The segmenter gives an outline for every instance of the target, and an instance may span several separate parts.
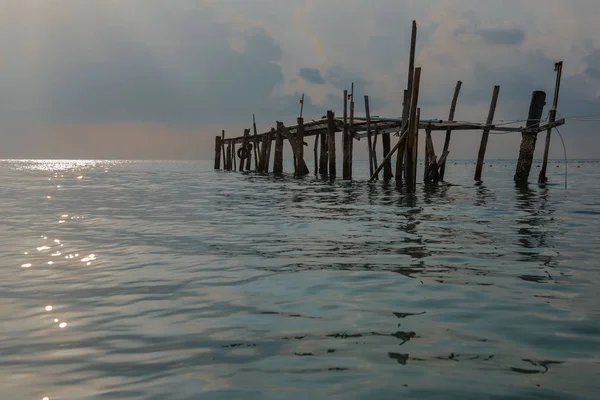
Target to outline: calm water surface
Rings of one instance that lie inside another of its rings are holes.
[[[595,399],[600,391],[600,274],[600,163],[574,161],[569,167],[569,191],[563,189],[563,164],[550,164],[551,188],[516,189],[513,185],[514,162],[494,161],[485,167],[483,186],[473,184],[473,163],[450,163],[446,179],[453,184],[418,188],[416,197],[407,197],[392,184],[319,180],[313,177],[298,179],[212,171],[212,162],[11,161],[0,161],[0,399],[9,399],[377,399]],[[365,162],[355,169],[356,178],[366,177]]]

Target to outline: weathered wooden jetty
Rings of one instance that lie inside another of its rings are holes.
[[[371,180],[377,180],[383,170],[383,180],[390,180],[395,177],[396,181],[405,185],[407,193],[414,193],[416,188],[419,132],[425,132],[424,183],[443,182],[453,131],[481,131],[482,135],[473,179],[481,182],[485,156],[489,135],[495,133],[521,133],[522,138],[514,180],[518,184],[527,184],[531,168],[537,137],[540,132],[547,131],[542,168],[537,182],[545,185],[549,149],[552,129],[565,123],[564,119],[556,120],[558,100],[563,61],[555,63],[556,81],[553,105],[545,124],[541,124],[546,95],[544,91],[533,91],[525,126],[515,127],[493,123],[500,87],[494,86],[486,123],[454,121],[454,117],[462,84],[460,80],[456,84],[447,120],[421,120],[418,103],[422,68],[415,66],[417,23],[413,20],[407,86],[403,94],[402,117],[386,118],[370,116],[369,96],[364,95],[365,117],[354,116],[355,97],[353,84],[350,92],[343,91],[343,117],[336,117],[334,111],[327,111],[326,115],[316,120],[305,121],[301,113],[295,125],[286,125],[279,120],[268,132],[257,133],[256,123],[253,117],[253,134],[247,128],[240,137],[225,138],[225,131],[215,138],[215,169],[235,170],[268,173],[271,160],[271,150],[275,141],[272,168],[272,172],[280,175],[283,171],[283,147],[285,139],[289,142],[294,158],[294,171],[297,176],[304,176],[310,173],[305,157],[304,147],[309,145],[304,141],[308,137],[314,137],[313,157],[315,174],[337,178],[336,134],[342,133],[342,177],[346,180],[352,180],[353,148],[355,142],[367,137]],[[444,146],[438,158],[432,139],[432,132],[445,132]],[[382,160],[378,163],[377,152],[377,140],[381,136]],[[391,146],[392,133],[398,137],[396,144]],[[396,155],[395,172],[392,171],[392,158]]]

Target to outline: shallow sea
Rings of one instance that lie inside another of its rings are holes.
[[[6,160],[0,164],[0,399],[358,399],[595,399],[600,394],[600,163],[574,159],[568,166],[568,191],[564,189],[564,163],[550,162],[550,187],[517,188],[512,184],[515,162],[496,160],[485,165],[483,185],[473,183],[473,162],[449,162],[446,179],[452,184],[418,186],[416,196],[407,196],[393,184],[366,183],[367,163],[357,163],[354,182],[212,171],[212,162],[51,161]],[[534,163],[532,181],[539,170]]]

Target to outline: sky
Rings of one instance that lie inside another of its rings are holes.
[[[566,117],[600,115],[600,26],[596,22],[600,7],[597,0],[352,0],[0,0],[0,127],[0,158],[212,159],[215,138],[224,128],[228,137],[241,135],[244,128],[250,128],[255,113],[259,131],[266,131],[279,120],[292,125],[299,113],[299,98],[305,93],[304,117],[319,119],[330,109],[341,116],[344,90],[355,84],[356,115],[364,115],[363,95],[369,95],[372,115],[395,117],[401,115],[403,91],[406,85],[412,19],[418,22],[416,65],[422,67],[420,105],[422,118],[446,119],[456,80],[463,82],[455,119],[482,123],[487,115],[494,85],[501,85],[495,121],[526,119],[532,90],[544,90],[547,94],[546,116],[552,102],[555,77],[554,62],[565,61],[558,113]],[[600,157],[600,123],[569,119],[561,129],[569,157],[586,158]],[[453,133],[450,159],[475,159],[481,134],[473,131]],[[488,158],[517,158],[521,134],[491,136],[487,153]],[[554,134],[550,157],[563,157],[562,146]],[[355,158],[365,158],[366,144],[355,144]],[[439,155],[443,133],[433,135]],[[542,154],[544,135],[540,135],[536,155]]]

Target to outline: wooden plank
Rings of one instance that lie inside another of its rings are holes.
[[[453,121],[457,104],[458,97],[463,83],[459,80],[456,84],[451,104],[448,121]],[[449,152],[449,146],[451,137],[452,129],[447,129],[445,139],[443,150],[443,153]],[[439,179],[443,182],[445,171],[445,167],[446,163],[444,158],[444,162],[441,165],[439,171]]]
[[[334,120],[335,116],[332,111],[327,111],[328,129],[328,135],[327,142],[328,148],[329,170],[329,178],[336,178],[336,148],[335,137],[336,129]]]
[[[370,176],[372,176],[376,167],[376,163],[374,166],[373,155],[373,146],[371,134],[370,108],[369,105],[369,96],[365,94],[364,98],[365,106],[365,112],[367,120],[367,140],[368,150],[369,164]]]
[[[537,137],[546,97],[546,93],[543,91],[533,91],[528,114],[527,130],[522,133],[522,139],[514,179],[517,184],[527,184],[528,179],[533,159]]]
[[[487,146],[490,129],[486,127],[483,130],[478,156],[475,175],[473,180],[481,181],[481,178],[486,149]],[[496,85],[494,88],[492,99],[489,110],[488,116],[486,122],[486,126],[490,126],[493,121],[494,116],[498,98],[499,94],[500,86]]]

